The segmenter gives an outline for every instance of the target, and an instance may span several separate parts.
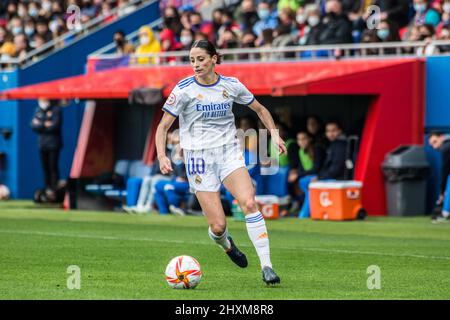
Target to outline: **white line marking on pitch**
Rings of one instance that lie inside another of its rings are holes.
[[[167,243],[186,244],[186,241],[178,240],[166,240],[147,238],[142,238],[107,236],[83,234],[75,234],[51,232],[16,230],[0,230],[0,233],[7,234],[17,234],[30,235],[47,236],[64,237],[90,239],[109,240],[130,241],[160,242]],[[337,249],[329,249],[310,247],[295,247],[277,246],[277,249],[294,250],[300,250],[317,252],[334,253],[356,254],[365,255],[392,256],[390,257],[403,257],[425,259],[450,260],[450,256],[432,256],[413,254],[403,254],[385,253],[377,252],[357,251]],[[213,242],[205,242],[193,241],[188,243],[200,245],[211,245]],[[242,247],[254,247],[251,245],[241,244]]]

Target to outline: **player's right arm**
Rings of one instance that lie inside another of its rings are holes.
[[[161,173],[166,174],[173,171],[171,164],[171,160],[167,157],[166,152],[166,143],[167,133],[170,128],[175,120],[182,111],[185,105],[182,89],[179,83],[172,91],[165,103],[163,107],[164,113],[162,118],[158,126],[156,133],[156,141],[157,155],[160,165]],[[185,84],[185,81],[191,81],[189,80],[183,80],[179,82]]]
[[[171,164],[171,160],[167,157],[166,152],[166,140],[168,131],[172,125],[176,118],[167,112],[164,112],[163,116],[157,128],[156,135],[156,143],[157,155],[160,167],[161,173],[166,174],[173,171]]]

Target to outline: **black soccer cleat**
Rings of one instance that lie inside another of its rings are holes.
[[[231,244],[231,248],[227,251],[226,252],[227,254],[234,263],[240,267],[243,268],[247,267],[248,263],[247,259],[244,253],[243,253],[238,249],[234,243],[234,242],[230,236],[228,236],[228,238]]]
[[[280,279],[278,275],[273,271],[273,269],[267,266],[262,269],[262,277],[264,282],[268,285],[274,285],[278,283],[280,283]]]

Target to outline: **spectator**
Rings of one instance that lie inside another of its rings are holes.
[[[323,29],[323,25],[321,22],[320,9],[315,5],[308,5],[305,9],[305,17],[307,24],[304,30],[299,39],[299,44],[304,45],[319,45],[319,37]],[[297,21],[298,23],[298,18]]]
[[[121,55],[128,55],[133,53],[134,51],[134,47],[126,40],[125,33],[121,30],[117,30],[114,34],[113,38],[116,45],[116,53],[120,54]]]
[[[296,148],[291,148],[292,151],[290,155],[292,163],[288,178],[289,184],[294,184],[305,177],[312,175],[317,175],[323,164],[325,157],[324,149],[314,143],[313,137],[306,131],[300,131],[297,135]]]
[[[195,34],[194,41],[204,40],[208,40],[208,36],[205,34],[201,32],[196,32]]]
[[[440,33],[439,40],[450,40],[450,26],[443,28]],[[439,45],[437,49],[441,52],[450,52],[450,45]]]
[[[321,180],[332,179],[341,180],[344,178],[345,164],[345,156],[347,144],[346,138],[341,128],[341,127],[337,121],[332,121],[327,123],[326,128],[326,136],[329,142],[329,145],[327,149],[327,155],[323,167],[318,175],[318,179]]]
[[[129,14],[135,11],[136,10],[136,6],[132,5],[130,5],[130,1],[128,0],[118,0],[117,3],[118,13],[118,17],[121,17]],[[179,22],[179,19],[178,20]]]
[[[175,34],[171,29],[170,29],[165,28],[160,34],[161,48],[161,52],[166,52],[179,50],[182,48],[182,44],[176,41]],[[168,64],[176,63],[177,59],[176,57],[167,57],[164,62],[170,63]]]
[[[388,20],[396,22],[398,28],[402,28],[408,24],[409,4],[409,0],[375,0],[372,4],[377,6],[381,9],[380,20]],[[363,16],[365,20],[369,17],[370,12],[366,12]]]
[[[181,32],[180,40],[181,44],[182,45],[181,50],[190,50],[190,48],[192,45],[193,44],[195,35],[193,31],[189,29],[183,29]],[[189,58],[187,57],[183,57],[183,61],[189,61]]]
[[[27,54],[30,51],[30,47],[27,38],[25,34],[21,33],[14,36],[15,56],[16,58],[23,59]]]
[[[219,36],[219,31],[222,26],[222,17],[224,13],[224,10],[221,8],[217,8],[213,10],[212,15],[212,25],[214,37],[214,43],[218,40]]]
[[[36,33],[40,35],[44,38],[46,42],[52,40],[53,38],[53,36],[50,30],[49,31],[48,21],[44,18],[39,18],[36,23]]]
[[[376,34],[378,38],[379,42],[392,42],[401,41],[396,25],[392,23],[388,20],[382,20],[379,24]],[[396,54],[396,49],[394,48],[386,48],[382,50],[383,54]]]
[[[254,1],[252,0],[243,0],[241,4],[240,8],[237,14],[236,15],[236,19],[244,33],[249,31],[253,29],[253,27],[259,19],[259,17],[255,7]]]
[[[32,43],[31,47],[33,47],[33,49],[39,49],[43,47],[46,41],[45,40],[41,35],[37,34],[36,34],[33,39],[34,39],[33,43]]]
[[[30,39],[34,36],[36,31],[35,24],[34,20],[27,18],[28,19],[24,19],[24,32],[28,38],[29,39]]]
[[[326,135],[330,143],[328,148],[327,148],[325,160],[319,172],[315,175],[308,175],[299,180],[300,187],[305,194],[305,199],[302,208],[299,213],[299,218],[307,218],[310,216],[309,195],[309,184],[314,181],[321,180],[339,180],[344,178],[345,170],[345,155],[347,146],[347,142],[340,126],[336,121],[327,122],[326,129]]]
[[[242,32],[238,24],[235,23],[231,14],[230,12],[224,11],[222,15],[222,26],[219,28],[218,33],[219,41],[221,37],[224,32],[229,30],[233,32],[233,34],[237,36],[235,37],[240,37],[242,33]]]
[[[163,14],[164,22],[165,27],[173,31],[177,37],[180,36],[183,26],[180,20],[180,16],[176,8],[171,6],[164,8]]]
[[[256,45],[256,37],[254,33],[250,30],[243,34],[241,42],[241,47],[244,48],[254,48]],[[242,60],[249,60],[247,59],[254,60],[259,59],[259,56],[256,54],[239,54],[239,59]]]
[[[430,24],[434,26],[434,27],[438,25],[440,21],[440,16],[438,12],[428,4],[426,0],[413,0],[414,6],[415,14],[410,22],[409,26],[416,25]]]
[[[281,24],[275,29],[274,34],[273,48],[285,48],[291,46],[295,46],[294,38],[292,34],[292,31],[291,26],[287,25],[283,25]],[[277,53],[273,55],[275,59],[292,58],[296,57],[295,56],[295,52],[288,52],[284,53]]]
[[[363,32],[363,33],[361,37],[361,43],[377,43],[381,41],[380,38],[377,34],[378,30],[374,29],[368,29]],[[377,55],[379,54],[379,50],[375,48],[370,48],[368,49],[364,49],[364,55]]]
[[[21,19],[17,17],[14,17],[10,20],[8,28],[11,32],[13,36],[23,33],[23,24]]]
[[[320,118],[316,116],[312,115],[313,116],[308,116],[306,120],[306,128],[308,133],[312,136],[314,144],[324,148],[328,145],[327,144],[326,138],[323,132],[323,124]]]
[[[135,53],[138,55],[153,54],[158,53],[162,50],[159,42],[154,36],[153,32],[150,27],[144,26],[139,29],[139,45],[137,48]],[[155,64],[155,57],[148,57],[142,56],[137,58],[137,64]]]
[[[327,0],[325,9],[326,13],[326,16],[323,20],[324,27],[319,37],[320,44],[329,44],[352,43],[352,34],[351,32],[352,28],[351,24],[349,20],[342,10],[342,4],[337,0]]]
[[[426,44],[422,47],[417,48],[416,53],[417,55],[422,56],[424,55],[427,56],[435,54],[439,52],[439,50],[435,45],[431,44],[434,38],[434,27],[429,24],[425,24],[420,26],[419,25],[420,40],[424,41]]]
[[[274,41],[273,34],[273,30],[271,29],[264,29],[262,32],[261,36],[261,40],[257,39],[259,40],[259,47],[266,49],[269,49],[273,47],[273,39]],[[262,52],[261,55],[261,61],[269,61],[273,60],[274,56],[273,56],[272,52],[268,51],[266,52]]]
[[[45,179],[45,185],[47,198],[55,200],[57,195],[55,193],[58,186],[59,176],[59,168],[58,164],[60,151],[62,147],[62,138],[61,131],[62,121],[61,108],[57,105],[46,99],[39,99],[39,105],[35,112],[35,113],[31,122],[31,127],[38,135],[38,143],[43,171]]]
[[[288,8],[293,11],[295,12],[300,6],[300,4],[304,1],[298,0],[279,0],[277,6],[278,12],[280,13],[283,9]]]
[[[212,23],[206,22],[204,22],[201,16],[198,12],[192,12],[189,17],[189,21],[191,26],[191,30],[194,32],[201,32],[207,35],[209,41],[214,41],[214,37],[215,37]]]
[[[264,30],[270,29],[274,29],[278,26],[278,22],[277,19],[272,16],[270,6],[268,3],[263,1],[259,3],[258,8],[258,16],[260,20],[256,22],[253,28],[253,32],[258,36],[256,37],[261,37],[262,34]]]
[[[438,131],[435,131],[430,133],[428,141],[432,148],[441,152],[441,159],[442,157],[441,166],[441,177],[440,194],[437,203],[438,206],[442,205],[442,211],[440,215],[433,215],[432,222],[448,221],[450,214],[450,149],[450,136],[446,135],[442,132]]]

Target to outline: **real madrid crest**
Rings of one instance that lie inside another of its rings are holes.
[[[225,90],[223,90],[222,95],[225,99],[228,99],[229,97],[229,95],[227,91]]]
[[[196,175],[195,179],[195,183],[198,184],[200,184],[202,182],[202,178],[198,175]]]

